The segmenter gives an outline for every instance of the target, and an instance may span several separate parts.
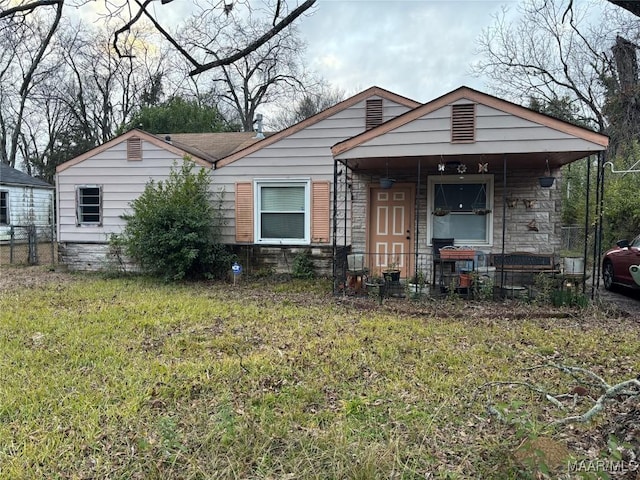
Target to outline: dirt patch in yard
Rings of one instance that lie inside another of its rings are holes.
[[[52,284],[57,285],[61,285],[77,281],[77,277],[58,268],[54,269],[47,266],[16,266],[0,265],[0,293],[26,289],[32,289],[41,288]]]

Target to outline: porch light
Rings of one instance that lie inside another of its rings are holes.
[[[539,183],[542,188],[549,188],[553,186],[555,178],[551,176],[548,159],[547,157],[546,161],[546,165],[545,176],[543,176],[539,177]]]

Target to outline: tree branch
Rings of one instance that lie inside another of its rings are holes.
[[[196,75],[216,67],[224,65],[228,65],[232,63],[254,51],[267,42],[281,31],[292,23],[296,19],[315,4],[316,0],[307,0],[289,14],[280,22],[260,37],[241,50],[232,55],[201,65],[200,65],[189,73],[192,76]]]

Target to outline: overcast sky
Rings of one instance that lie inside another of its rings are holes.
[[[493,16],[505,5],[515,12],[517,1],[474,0],[320,0],[313,14],[302,19],[297,24],[302,36],[307,41],[309,66],[332,84],[351,94],[375,85],[421,102],[427,102],[463,85],[488,92],[484,80],[470,75],[470,66],[474,61],[475,41],[483,29],[492,23]]]

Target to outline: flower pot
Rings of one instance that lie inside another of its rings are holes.
[[[552,176],[545,176],[543,177],[539,177],[539,183],[541,187],[546,188],[550,188],[554,183],[555,178]]]
[[[398,270],[389,270],[383,272],[383,275],[385,279],[385,281],[393,283],[398,283],[400,279],[400,271]]]
[[[584,259],[581,257],[563,257],[563,265],[565,274],[584,274]]]

